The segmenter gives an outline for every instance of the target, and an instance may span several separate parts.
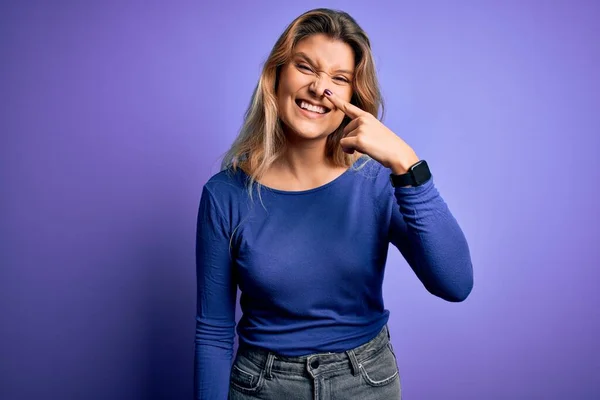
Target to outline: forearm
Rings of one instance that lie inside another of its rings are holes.
[[[229,383],[231,363],[233,356],[233,341],[235,324],[229,326],[225,325],[219,326],[205,324],[197,317],[196,327],[195,346],[194,369],[194,395],[196,400],[216,400],[221,399],[226,400],[228,396]]]
[[[406,225],[406,238],[408,242],[410,255],[409,264],[426,288],[433,294],[449,301],[462,301],[469,295],[473,286],[473,271],[469,248],[465,236],[456,220],[430,179],[421,187],[395,188],[395,195],[403,219]]]

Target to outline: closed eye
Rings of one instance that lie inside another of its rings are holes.
[[[296,67],[299,69],[312,72],[312,68],[311,68],[305,64],[296,64]],[[350,82],[347,78],[340,76],[334,78],[333,79],[346,83],[350,83]]]
[[[308,71],[312,71],[307,65],[303,64],[296,64],[297,68],[306,70]]]

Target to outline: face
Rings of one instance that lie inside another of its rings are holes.
[[[277,93],[279,116],[283,123],[285,132],[289,139],[323,139],[337,129],[343,120],[345,114],[333,105],[324,94],[324,89],[329,89],[347,101],[350,101],[353,92],[354,54],[351,47],[342,41],[333,40],[322,34],[317,34],[308,37],[298,42],[292,53],[292,59],[281,68]]]

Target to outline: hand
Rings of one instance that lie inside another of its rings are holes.
[[[386,167],[391,169],[394,174],[405,174],[410,167],[420,160],[411,147],[393,132],[384,125],[373,115],[342,99],[326,88],[325,94],[332,104],[346,114],[352,120],[344,129],[340,144],[346,153],[352,154],[356,151],[366,154]]]

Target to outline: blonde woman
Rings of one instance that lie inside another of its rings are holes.
[[[429,292],[448,301],[459,302],[468,297],[474,281],[468,244],[458,224],[435,187],[428,166],[409,145],[378,120],[378,112],[383,106],[368,37],[352,17],[341,11],[318,9],[306,12],[291,23],[278,40],[266,61],[239,135],[223,160],[223,168],[204,185],[199,207],[196,250],[198,288],[195,351],[195,395],[197,399],[399,399],[401,391],[397,362],[387,324],[390,315],[382,300],[382,284],[389,242],[396,246]],[[237,327],[240,347],[233,358],[236,294],[240,287],[242,316]]]

